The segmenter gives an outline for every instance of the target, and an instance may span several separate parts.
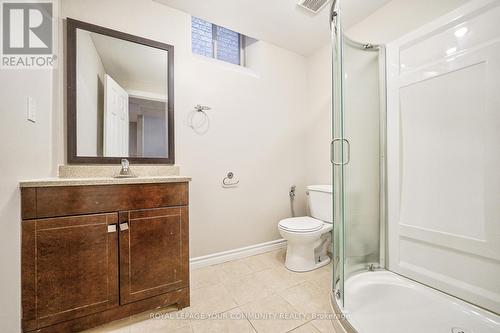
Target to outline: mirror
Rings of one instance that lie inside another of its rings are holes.
[[[68,163],[119,163],[121,158],[126,158],[133,162],[144,163],[174,163],[173,108],[173,46],[67,18],[68,91]]]

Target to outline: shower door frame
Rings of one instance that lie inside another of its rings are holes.
[[[344,284],[345,262],[345,250],[344,241],[345,237],[344,220],[344,215],[343,170],[344,166],[343,133],[344,90],[343,51],[343,35],[341,23],[340,6],[339,1],[334,1],[332,5],[330,15],[331,21],[330,23],[332,43],[332,121],[331,155],[330,158],[332,165],[333,213],[334,225],[332,241],[333,245],[332,303],[337,305],[337,300],[341,301],[339,306],[344,307]],[[335,151],[335,145],[339,140],[341,143],[339,151]],[[340,162],[335,162],[338,157],[340,157]]]

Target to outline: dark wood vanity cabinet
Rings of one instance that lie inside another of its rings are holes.
[[[75,332],[162,306],[176,304],[180,309],[189,305],[189,268],[188,183],[166,183],[162,184],[147,184],[22,188],[22,318],[23,332]]]
[[[188,243],[187,216],[187,207],[173,207],[148,210],[137,210],[120,213],[120,238],[119,242],[120,248],[120,299],[122,304],[128,303],[182,288],[186,283],[185,279],[188,275],[188,265],[183,265],[183,252],[182,245]]]
[[[117,306],[119,301],[118,294],[118,245],[116,233],[108,233],[108,224],[118,222],[118,213],[54,218],[24,221],[22,227],[23,239],[22,266],[23,278],[23,318],[25,327],[29,329],[51,325],[63,321],[83,316]]]

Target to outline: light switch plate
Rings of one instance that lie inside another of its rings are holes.
[[[28,96],[27,103],[27,120],[32,122],[35,123],[36,123],[36,102],[32,97]]]

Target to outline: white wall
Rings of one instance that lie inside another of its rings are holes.
[[[358,41],[375,43],[376,44],[384,44],[394,40],[432,20],[447,13],[469,1],[470,0],[393,0],[388,3],[348,30],[346,34],[353,39]]]
[[[2,141],[0,148],[1,159],[0,166],[0,263],[2,267],[0,277],[0,324],[3,332],[16,332],[20,330],[20,276],[21,272],[20,257],[20,198],[19,181],[23,179],[46,177],[51,175],[51,147],[52,116],[51,93],[52,72],[48,70],[0,70],[0,130]],[[28,95],[35,99],[37,110],[37,122],[33,123],[26,121],[26,109]]]
[[[329,44],[318,51],[308,59],[308,95],[307,126],[308,131],[305,138],[307,146],[306,153],[306,180],[308,184],[332,184],[332,172],[330,158],[330,148],[332,116],[331,108],[332,98],[332,49]]]
[[[77,122],[79,125],[77,133],[77,151],[80,156],[98,156],[102,154],[102,132],[104,100],[104,80],[105,70],[99,55],[89,33],[81,30],[77,30],[77,43],[78,47],[77,54],[77,96],[81,96],[77,99]]]
[[[2,141],[0,148],[1,161],[0,167],[0,264],[2,268],[0,276],[0,325],[3,332],[15,332],[20,330],[20,229],[21,222],[20,211],[20,198],[19,181],[23,179],[46,177],[51,175],[52,149],[51,145],[52,125],[52,106],[51,102],[52,90],[52,72],[48,70],[0,70],[0,130]],[[26,120],[28,95],[35,100],[37,111],[37,123],[31,123]]]
[[[0,150],[0,217],[0,327],[2,332],[21,332],[21,326],[21,224],[21,214],[19,180],[41,178],[55,175],[54,161],[59,157],[53,146],[54,124],[53,112],[55,106],[53,101],[57,95],[58,75],[58,68],[51,70],[12,69],[6,70],[0,68],[0,135],[1,139]],[[34,99],[36,107],[36,123],[27,121],[27,102],[28,96]],[[55,0],[53,15],[58,17],[59,1]],[[57,38],[54,42],[54,48],[59,47]]]
[[[277,221],[290,215],[288,191],[291,184],[298,185],[297,214],[304,213],[305,172],[304,151],[304,120],[307,115],[306,100],[306,58],[264,42],[257,42],[248,47],[248,65],[247,69],[192,55],[191,50],[191,19],[189,15],[152,1],[122,0],[107,1],[89,0],[65,0],[62,5],[62,15],[167,43],[175,45],[175,79],[176,163],[181,165],[181,172],[194,178],[190,186],[190,227],[191,257],[195,257],[278,239]],[[210,130],[204,135],[197,134],[186,124],[188,115],[196,104],[210,105]],[[228,171],[233,171],[240,182],[240,187],[232,189],[223,189],[220,184]],[[64,150],[60,148],[59,162],[64,162]],[[61,113],[59,116],[61,127],[64,119]],[[116,15],[117,8],[122,8],[120,15]]]

